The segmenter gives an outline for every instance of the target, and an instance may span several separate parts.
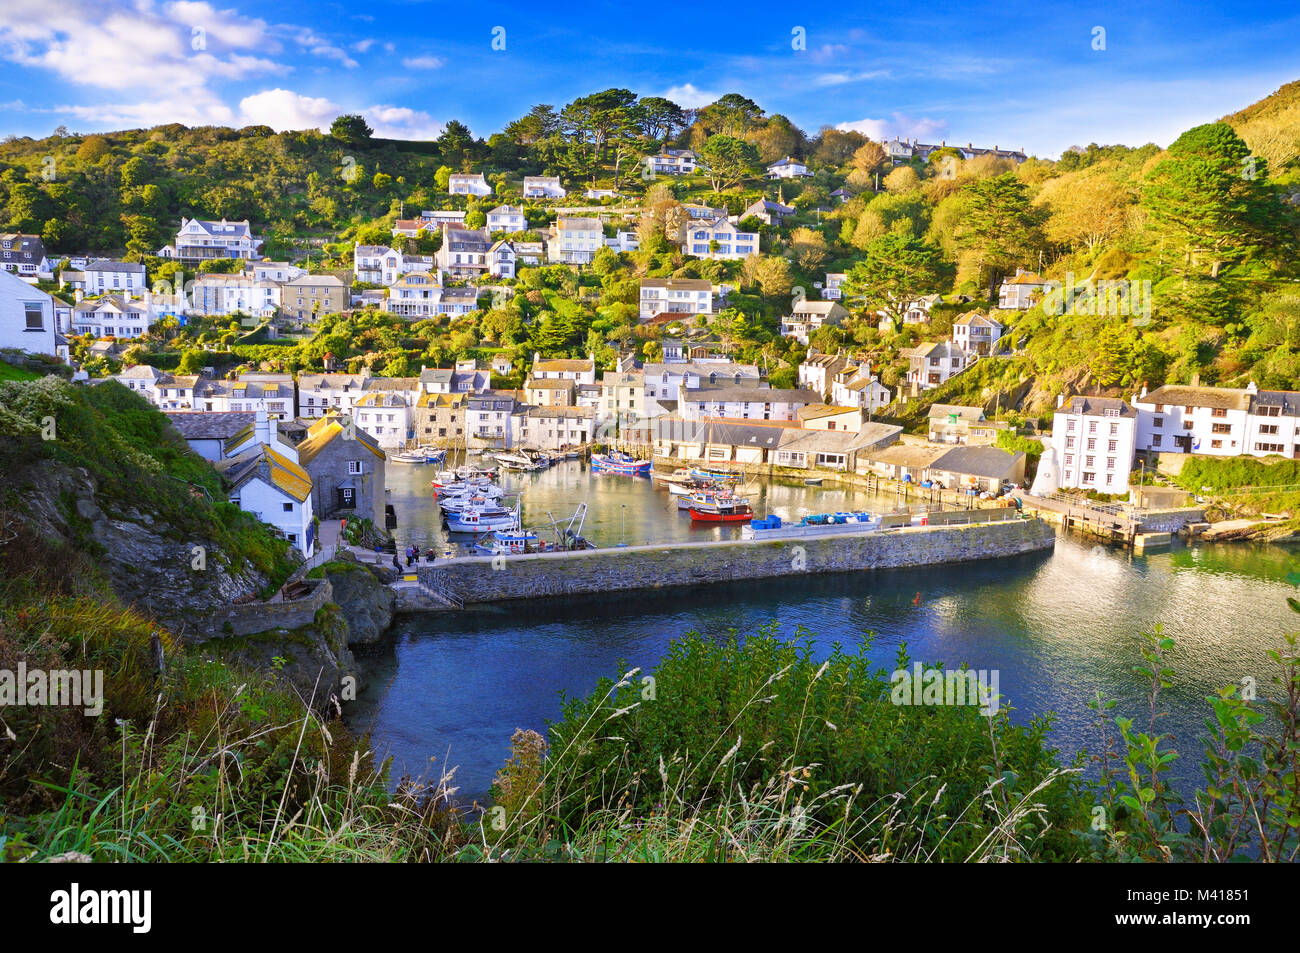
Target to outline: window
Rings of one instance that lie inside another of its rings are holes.
[[[283,512],[293,512],[294,504],[290,502],[286,502],[282,504]]]
[[[1075,428],[1076,421],[1072,418],[1067,421],[1067,432],[1074,432]]]
[[[44,330],[43,318],[44,318],[42,306],[39,302],[25,302],[24,307],[26,322],[26,330],[31,331],[39,331]]]
[[[349,475],[357,475],[362,473],[362,465],[360,460],[350,460],[348,463],[348,469],[347,471]]]
[[[1163,417],[1155,417],[1153,420],[1153,427],[1158,429],[1163,427]]]
[[[1260,425],[1259,429],[1260,435],[1276,435],[1278,432],[1278,425],[1274,424],[1269,425]]]
[[[1107,457],[1107,470],[1115,470],[1116,458],[1112,457]]]
[[[1117,440],[1108,440],[1108,452],[1113,453],[1117,451]]]
[[[1071,466],[1074,461],[1074,454],[1065,454],[1064,460],[1065,466]]]
[[[1212,425],[1212,433],[1219,434],[1227,434],[1231,432],[1231,425],[1216,423]]]
[[[1094,450],[1096,447],[1096,438],[1088,438],[1087,443],[1087,450]]]
[[[1091,467],[1094,466],[1094,462],[1095,460],[1094,456],[1089,455],[1085,457],[1085,466]]]
[[[1218,449],[1222,448],[1222,440],[1211,440],[1211,449]]]
[[[1153,447],[1157,447],[1161,446],[1162,439],[1161,435],[1157,434],[1152,436],[1151,440],[1151,444]]]
[[[1268,453],[1284,453],[1283,444],[1271,443],[1264,443],[1256,442],[1255,447],[1256,451]]]
[[[1112,435],[1116,435],[1118,432],[1118,425],[1114,423],[1110,423],[1109,432]]]
[[[1075,444],[1075,437],[1067,437],[1065,445],[1067,449],[1072,449]]]
[[[1089,433],[1095,433],[1097,428],[1097,423],[1094,419],[1093,421],[1089,421],[1089,425],[1088,429]]]
[[[1215,418],[1225,418],[1227,414],[1226,408],[1213,408],[1210,415]]]
[[[1091,472],[1084,472],[1082,475],[1082,483],[1095,483],[1095,474]]]

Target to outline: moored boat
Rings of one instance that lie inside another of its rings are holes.
[[[483,507],[473,507],[460,512],[445,514],[448,531],[454,533],[480,533],[490,530],[518,530],[520,526],[518,507],[513,510],[506,510],[499,506],[488,505]]]
[[[592,454],[591,459],[592,469],[597,472],[605,472],[623,475],[644,476],[649,474],[652,464],[651,460],[640,460],[623,453],[615,451],[607,454]]]
[[[753,511],[748,501],[740,498],[720,498],[711,503],[693,502],[689,510],[692,521],[701,522],[747,522],[753,519]]]
[[[707,482],[726,483],[732,483],[739,482],[741,476],[728,470],[693,467],[690,471],[690,476],[694,479]]]

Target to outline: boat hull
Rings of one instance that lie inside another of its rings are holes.
[[[747,507],[743,511],[727,512],[701,510],[693,506],[688,510],[692,521],[710,523],[749,522],[753,517],[753,510]]]

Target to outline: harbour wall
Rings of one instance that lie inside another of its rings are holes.
[[[920,566],[1006,557],[1053,548],[1056,531],[1044,520],[1032,518],[819,536],[790,540],[729,541],[624,547],[567,553],[459,558],[444,564],[418,567],[419,582],[424,589],[449,595],[465,605],[674,587],[696,586],[733,581]],[[398,603],[401,610],[447,608],[416,593]]]

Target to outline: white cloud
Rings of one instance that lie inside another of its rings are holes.
[[[352,44],[351,48],[360,53],[366,53],[377,42],[372,38],[366,38]]]
[[[880,70],[830,73],[817,76],[812,82],[817,86],[834,86],[866,81],[882,78],[886,78],[891,75],[890,70]]]
[[[409,69],[428,70],[433,70],[441,68],[444,64],[444,60],[440,58],[432,56],[425,55],[423,56],[403,58],[402,62],[403,66]]]
[[[310,129],[328,129],[334,118],[347,111],[330,100],[322,97],[308,97],[280,87],[245,97],[239,102],[240,125],[267,125],[278,131]]]
[[[315,128],[326,131],[338,115],[355,112],[364,116],[377,137],[413,140],[429,140],[438,138],[444,127],[426,112],[405,107],[389,105],[375,105],[359,109],[344,106],[324,97],[309,97],[281,87],[245,97],[239,104],[239,125],[265,124],[279,131]]]
[[[189,126],[218,125],[230,125],[237,120],[233,110],[204,90],[178,90],[174,96],[142,102],[108,104],[59,106],[53,112],[76,117],[94,128],[106,129],[143,128],[166,124],[179,123]]]
[[[928,140],[945,133],[948,127],[948,121],[925,118],[910,117],[900,113],[893,113],[891,119],[865,119],[840,123],[835,127],[842,131],[856,131],[878,142],[895,138]]]
[[[658,95],[668,99],[685,108],[702,108],[716,101],[722,94],[702,90],[689,83],[672,87]]]
[[[335,60],[348,69],[358,68],[359,63],[351,58],[343,48],[319,36],[309,29],[305,28],[297,28],[292,38],[309,54],[323,58]]]
[[[241,49],[257,48],[270,52],[277,52],[281,47],[268,32],[268,24],[263,19],[242,17],[234,10],[217,10],[209,3],[198,0],[177,0],[165,5],[164,9],[171,20],[189,29],[192,37],[194,28],[202,29],[208,42],[215,40],[232,48]]]

